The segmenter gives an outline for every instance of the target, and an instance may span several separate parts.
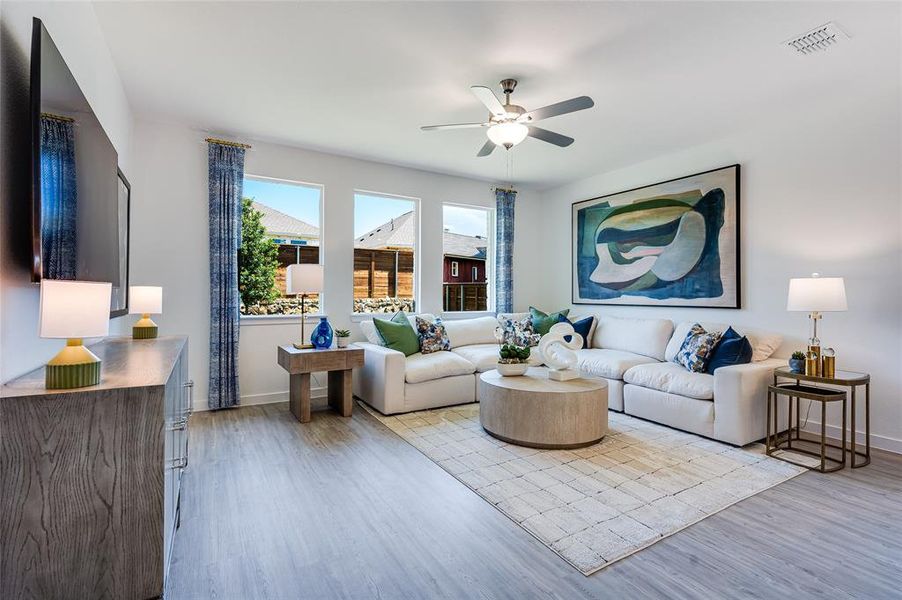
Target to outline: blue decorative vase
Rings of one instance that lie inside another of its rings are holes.
[[[805,367],[805,359],[794,359],[790,358],[789,361],[789,367],[791,372],[796,373],[804,373]]]
[[[316,349],[327,349],[331,347],[333,340],[333,330],[326,317],[321,317],[320,322],[312,334],[311,338],[311,342]]]

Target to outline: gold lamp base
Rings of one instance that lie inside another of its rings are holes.
[[[45,388],[50,389],[71,389],[96,385],[101,382],[101,360],[83,345],[80,338],[67,339],[67,345],[52,359],[47,364],[45,370]]]
[[[156,323],[150,319],[149,314],[144,313],[139,321],[137,321],[133,327],[133,339],[150,339],[158,337],[158,327]]]
[[[313,344],[308,344],[294,343],[293,346],[297,349],[312,349],[314,348]]]

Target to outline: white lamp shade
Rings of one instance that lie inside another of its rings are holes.
[[[847,303],[843,277],[811,277],[809,278],[794,278],[790,280],[787,305],[787,311],[819,312],[847,311]]]
[[[490,140],[497,145],[508,146],[513,146],[523,141],[527,137],[529,129],[524,125],[514,122],[498,123],[490,127],[487,131],[487,135]]]
[[[101,337],[108,335],[112,285],[108,283],[42,279],[40,295],[40,312],[39,335],[43,338],[78,338]]]
[[[288,294],[304,294],[319,293],[323,291],[323,266],[319,264],[293,264],[288,266],[286,276],[286,285]]]
[[[129,286],[129,314],[162,314],[162,299],[163,291],[162,287],[156,286]]]

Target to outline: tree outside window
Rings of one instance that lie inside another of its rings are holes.
[[[292,315],[301,313],[300,300],[286,293],[285,275],[288,265],[296,263],[320,263],[320,234],[322,190],[320,186],[248,176],[244,181],[244,199],[242,205],[242,244],[238,253],[240,308],[241,315]],[[315,294],[307,297],[307,313],[320,312],[319,296]]]

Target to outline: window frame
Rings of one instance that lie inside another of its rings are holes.
[[[319,224],[319,241],[318,264],[324,265],[324,240],[325,236],[324,219],[325,185],[317,183],[304,181],[245,173],[242,180],[253,180],[272,183],[319,189]],[[282,323],[289,322],[301,323],[301,315],[297,314],[285,315],[246,315],[239,312],[239,322],[250,325],[261,325],[276,322]],[[325,310],[325,291],[319,294],[320,302],[320,309],[317,313],[308,312],[305,316],[306,322],[315,321],[327,314]]]
[[[494,206],[456,202],[442,202],[442,232],[445,232],[444,213],[444,207],[448,206],[485,211],[487,220],[486,253],[485,267],[486,271],[486,311],[442,311],[442,315],[452,320],[477,316],[496,314],[495,297],[495,274],[496,238],[495,234],[496,228],[496,210]],[[444,261],[444,246],[442,242],[441,260]]]
[[[451,271],[450,275],[453,277],[459,277],[459,265],[458,261],[452,259],[451,264]]]
[[[350,315],[352,322],[363,320],[380,315],[386,315],[386,313],[374,312],[355,312],[354,307],[355,298],[353,282],[354,272],[354,242],[357,236],[353,231],[356,220],[356,201],[358,195],[408,201],[413,202],[415,235],[413,251],[413,280],[412,284],[414,309],[412,314],[421,311],[421,300],[420,287],[422,226],[421,221],[421,198],[417,197],[358,188],[354,188],[352,195],[352,235],[351,268],[351,282]]]

